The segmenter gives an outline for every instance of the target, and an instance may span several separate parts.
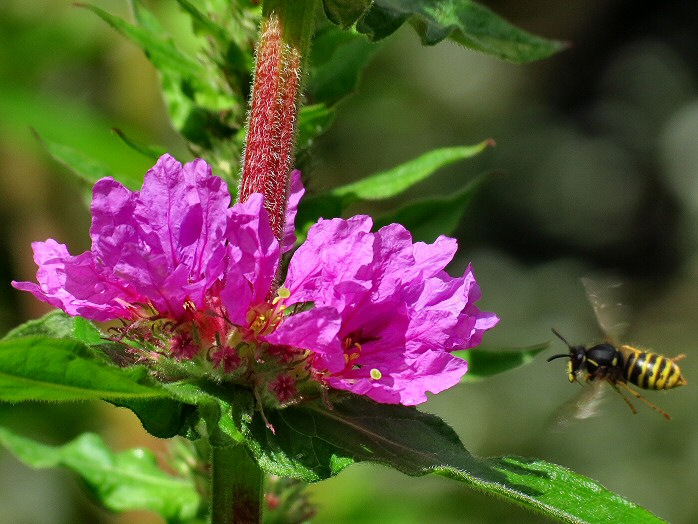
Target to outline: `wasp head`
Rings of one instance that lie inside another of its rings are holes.
[[[552,329],[553,333],[567,345],[569,349],[569,353],[554,355],[547,359],[548,362],[558,358],[569,358],[568,367],[568,378],[570,382],[576,382],[577,372],[584,367],[586,360],[586,348],[580,345],[574,346],[568,343],[566,339],[559,334],[555,329]]]

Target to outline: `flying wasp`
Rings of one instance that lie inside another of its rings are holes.
[[[615,333],[625,325],[612,321],[611,312],[611,304],[605,300],[604,292],[609,286],[599,287],[596,282],[586,278],[582,280],[600,326],[606,337],[606,342],[588,347],[581,345],[573,346],[553,328],[552,332],[570,348],[568,353],[554,355],[546,360],[549,362],[559,358],[569,358],[568,367],[568,378],[570,382],[591,383],[594,387],[588,395],[586,402],[576,402],[579,410],[575,418],[586,418],[594,414],[595,404],[591,399],[597,397],[600,385],[606,382],[623,398],[634,414],[638,413],[633,404],[623,393],[621,389],[643,402],[659,413],[667,420],[671,419],[669,414],[645,398],[628,384],[629,383],[641,388],[657,390],[670,389],[687,384],[676,362],[684,358],[684,354],[669,358],[655,353],[619,343],[615,340]]]

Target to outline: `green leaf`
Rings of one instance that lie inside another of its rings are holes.
[[[61,311],[57,310],[49,313],[40,319],[30,321],[9,332],[2,340],[10,341],[28,337],[43,337],[72,339],[91,346],[100,346],[93,349],[77,346],[73,347],[76,353],[93,362],[81,363],[91,368],[95,366],[103,366],[108,370],[116,370],[120,381],[124,376],[133,378],[138,381],[143,374],[143,368],[137,368],[135,373],[129,370],[122,371],[110,365],[110,357],[124,353],[120,347],[115,352],[103,339],[98,329],[89,321],[80,317],[71,317]],[[170,395],[163,391],[162,397],[146,398],[132,398],[132,396],[111,396],[107,399],[114,405],[132,410],[140,420],[144,428],[153,435],[160,438],[169,438],[179,434],[187,418],[193,411],[194,407],[166,397]],[[49,385],[51,392],[45,391],[46,384],[39,385],[33,393],[18,375],[11,379],[0,377],[0,392],[5,379],[13,383],[22,382],[18,387],[25,388],[24,392],[18,390],[17,395],[24,395],[18,400],[32,400],[31,394],[51,396],[41,400],[65,400],[53,398],[57,393],[58,384]],[[66,366],[65,373],[69,373],[68,366],[79,365],[68,355],[57,355],[52,353],[43,355],[42,371],[36,373],[36,378],[51,379],[41,374],[44,366],[60,364],[55,361],[65,357],[62,361]],[[0,363],[5,362],[7,366],[24,364],[21,357],[32,358],[30,352],[25,355],[15,355],[14,360],[10,358],[11,354],[0,352]],[[43,346],[47,352],[55,350],[50,346]],[[86,392],[88,398],[95,398]],[[11,362],[6,362],[3,358],[7,358]],[[10,372],[18,373],[16,369]],[[77,400],[69,397],[67,400]]]
[[[70,401],[96,399],[120,400],[168,398],[168,393],[150,380],[146,368],[139,366],[119,368],[96,356],[87,346],[74,340],[39,337],[28,337],[0,341],[0,401],[14,402],[27,401]]]
[[[100,17],[112,27],[142,49],[149,60],[160,72],[162,85],[169,112],[175,127],[188,139],[206,147],[211,147],[209,134],[213,134],[215,129],[208,129],[221,126],[218,116],[219,111],[234,115],[244,115],[244,100],[227,92],[223,83],[201,63],[178,49],[173,40],[163,29],[153,14],[142,6],[138,0],[132,3],[138,24],[132,24],[95,6],[79,4]]]
[[[190,2],[187,0],[176,0],[182,9],[189,14],[193,22],[194,30],[198,33],[208,34],[221,42],[228,42],[228,36],[225,28],[215,23],[210,16],[206,15]]]
[[[103,342],[101,334],[97,328],[89,321],[80,317],[72,317],[59,310],[55,310],[46,314],[41,318],[31,320],[15,328],[7,333],[2,339],[6,341],[19,338],[35,336],[42,336],[54,338],[71,338],[87,344],[99,344]]]
[[[109,402],[118,407],[124,407],[134,412],[147,432],[156,437],[165,439],[180,435],[187,422],[188,418],[194,414],[195,406],[165,398],[157,398],[153,399],[133,399],[113,400]]]
[[[329,20],[343,28],[347,28],[353,25],[358,19],[367,9],[371,3],[371,0],[323,0],[323,5],[325,13]]]
[[[582,523],[614,522],[657,523],[662,521],[646,510],[607,490],[594,481],[555,464],[516,457],[476,458],[466,450],[453,430],[439,418],[404,406],[378,404],[362,397],[349,396],[332,402],[332,409],[328,410],[322,402],[266,413],[276,433],[269,431],[258,416],[246,432],[249,447],[267,473],[313,482],[331,477],[353,463],[367,461],[383,464],[412,476],[421,476],[433,473],[456,480],[481,491],[499,496],[567,522]]]
[[[375,227],[379,228],[392,223],[399,223],[406,227],[411,233],[415,241],[433,242],[441,234],[452,235],[457,228],[464,214],[476,191],[484,181],[489,178],[482,174],[469,183],[460,191],[450,196],[429,198],[409,202],[392,213],[381,215],[375,222]]]
[[[96,6],[88,4],[78,4],[78,6],[90,10],[116,30],[141,48],[152,63],[161,71],[177,72],[181,77],[190,79],[198,83],[206,76],[206,71],[201,64],[178,49],[170,37],[166,34],[153,15],[136,0],[133,4],[135,13],[138,19],[139,25],[135,25],[109,13]]]
[[[154,14],[143,6],[141,0],[133,0],[132,3],[137,25],[125,24],[123,20],[113,17],[108,23],[143,49],[147,57],[163,76],[180,83],[179,88],[182,94],[191,98],[199,108],[214,111],[224,111],[239,114],[244,112],[244,101],[228,92],[226,82],[218,82],[219,78],[215,69],[211,67],[210,61],[201,58],[195,59],[179,50],[171,36],[163,28]]]
[[[89,157],[101,159],[110,166],[110,170],[119,173],[136,173],[142,175],[152,165],[140,155],[133,154],[130,150],[121,150],[108,130],[112,124],[107,116],[73,98],[61,97],[54,91],[41,93],[24,86],[13,86],[11,81],[3,81],[0,85],[0,112],[3,116],[0,120],[0,131],[24,147],[34,146],[36,132],[32,137],[28,123],[43,137],[85,151]]]
[[[638,524],[667,524],[665,521],[644,508],[608,490],[595,481],[561,466],[541,460],[510,456],[483,459],[483,463],[490,467],[487,478],[473,480],[468,472],[449,466],[438,467],[433,472],[439,475],[469,484],[482,491],[501,496],[524,506],[565,522],[584,524],[596,524],[602,522],[619,522]],[[505,479],[501,485],[497,483],[496,478],[499,472]]]
[[[132,189],[137,189],[141,187],[144,175],[140,174],[136,175],[115,173],[106,164],[92,158],[78,150],[72,147],[47,140],[35,133],[36,136],[51,156],[74,173],[80,181],[86,183],[87,187],[92,187],[97,180],[106,177],[111,177]]]
[[[33,336],[43,336],[61,338],[72,338],[75,327],[75,317],[71,317],[59,310],[55,310],[46,314],[41,318],[31,320],[14,328],[5,335],[1,340],[10,340],[18,338]]]
[[[422,155],[417,158],[384,172],[380,172],[348,185],[334,189],[331,194],[342,198],[344,205],[360,200],[368,201],[385,199],[397,196],[417,183],[427,178],[439,169],[455,162],[476,156],[489,146],[493,145],[492,141],[488,140],[474,146],[466,146],[436,149]]]
[[[72,338],[73,338],[88,345],[92,345],[99,344],[103,342],[102,334],[92,322],[80,317],[73,317],[73,327]]]
[[[467,48],[517,63],[524,63],[546,58],[566,47],[565,43],[545,39],[531,34],[510,24],[487,8],[469,0],[374,0],[370,9],[359,21],[356,26],[358,31],[365,34],[374,42],[391,34],[406,22],[410,23],[419,35],[424,45],[433,45],[447,38],[451,39]]]
[[[123,131],[115,127],[113,130],[125,144],[135,151],[153,160],[157,160],[161,156],[167,152],[167,148],[160,146],[150,146],[134,140],[126,135]]]
[[[181,8],[190,16],[194,33],[202,37],[202,52],[197,54],[203,62],[209,62],[209,69],[217,70],[219,75],[225,78],[225,83],[245,101],[249,98],[249,82],[255,63],[253,48],[260,9],[250,5],[246,7],[219,1],[216,6],[209,2],[197,2],[198,6],[188,0],[176,0]],[[256,8],[258,13],[252,13]]]
[[[539,344],[514,350],[491,350],[480,348],[452,352],[453,355],[468,361],[468,372],[463,377],[462,382],[474,382],[524,365],[530,362],[540,353],[549,347],[549,342]]]
[[[182,381],[163,385],[172,397],[184,403],[196,405],[200,416],[206,423],[209,439],[212,445],[222,446],[240,443],[244,440],[239,428],[251,422],[255,404],[251,392],[242,388],[229,385],[225,387],[207,381],[193,382]]]
[[[352,32],[342,31],[333,26],[329,26],[316,33],[311,51],[310,64],[310,76],[306,90],[308,96],[313,103],[321,102],[332,106],[357,89],[362,72],[373,56],[382,46],[367,41],[362,36]]]
[[[311,196],[301,200],[297,220],[297,229],[301,232],[305,231],[320,217],[329,218],[338,217],[352,203],[363,200],[368,201],[386,199],[397,196],[414,185],[429,177],[440,168],[458,161],[475,156],[494,143],[490,139],[477,145],[446,148],[437,149],[426,153],[417,158],[389,170],[375,174],[350,184],[336,188],[327,193]]]
[[[48,446],[14,434],[0,426],[0,443],[26,465],[36,469],[64,467],[80,475],[99,502],[111,511],[150,510],[160,515],[169,523],[185,522],[197,516],[201,502],[193,481],[189,479],[174,477],[164,472],[158,467],[155,455],[147,449],[132,449],[117,453],[110,451],[98,435],[87,433],[64,445],[56,447]]]

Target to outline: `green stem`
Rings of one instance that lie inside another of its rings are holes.
[[[305,61],[310,45],[310,40],[314,27],[313,19],[317,2],[316,0],[264,0],[263,5],[263,18],[267,19],[274,14],[281,19],[284,27],[282,41],[298,50]]]
[[[257,524],[262,522],[263,473],[257,464],[247,451],[244,445],[230,446],[217,446],[211,445],[211,493],[212,499],[211,524]]]

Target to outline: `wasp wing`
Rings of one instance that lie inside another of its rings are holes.
[[[629,325],[630,311],[628,306],[623,303],[623,285],[621,281],[613,278],[593,279],[585,277],[581,281],[585,289],[587,297],[592,306],[596,318],[601,330],[608,341],[618,346]]]
[[[596,416],[601,413],[601,404],[609,388],[606,379],[600,379],[588,383],[580,382],[583,388],[561,406],[559,407],[554,416],[555,426],[563,430],[568,428],[576,422]]]

